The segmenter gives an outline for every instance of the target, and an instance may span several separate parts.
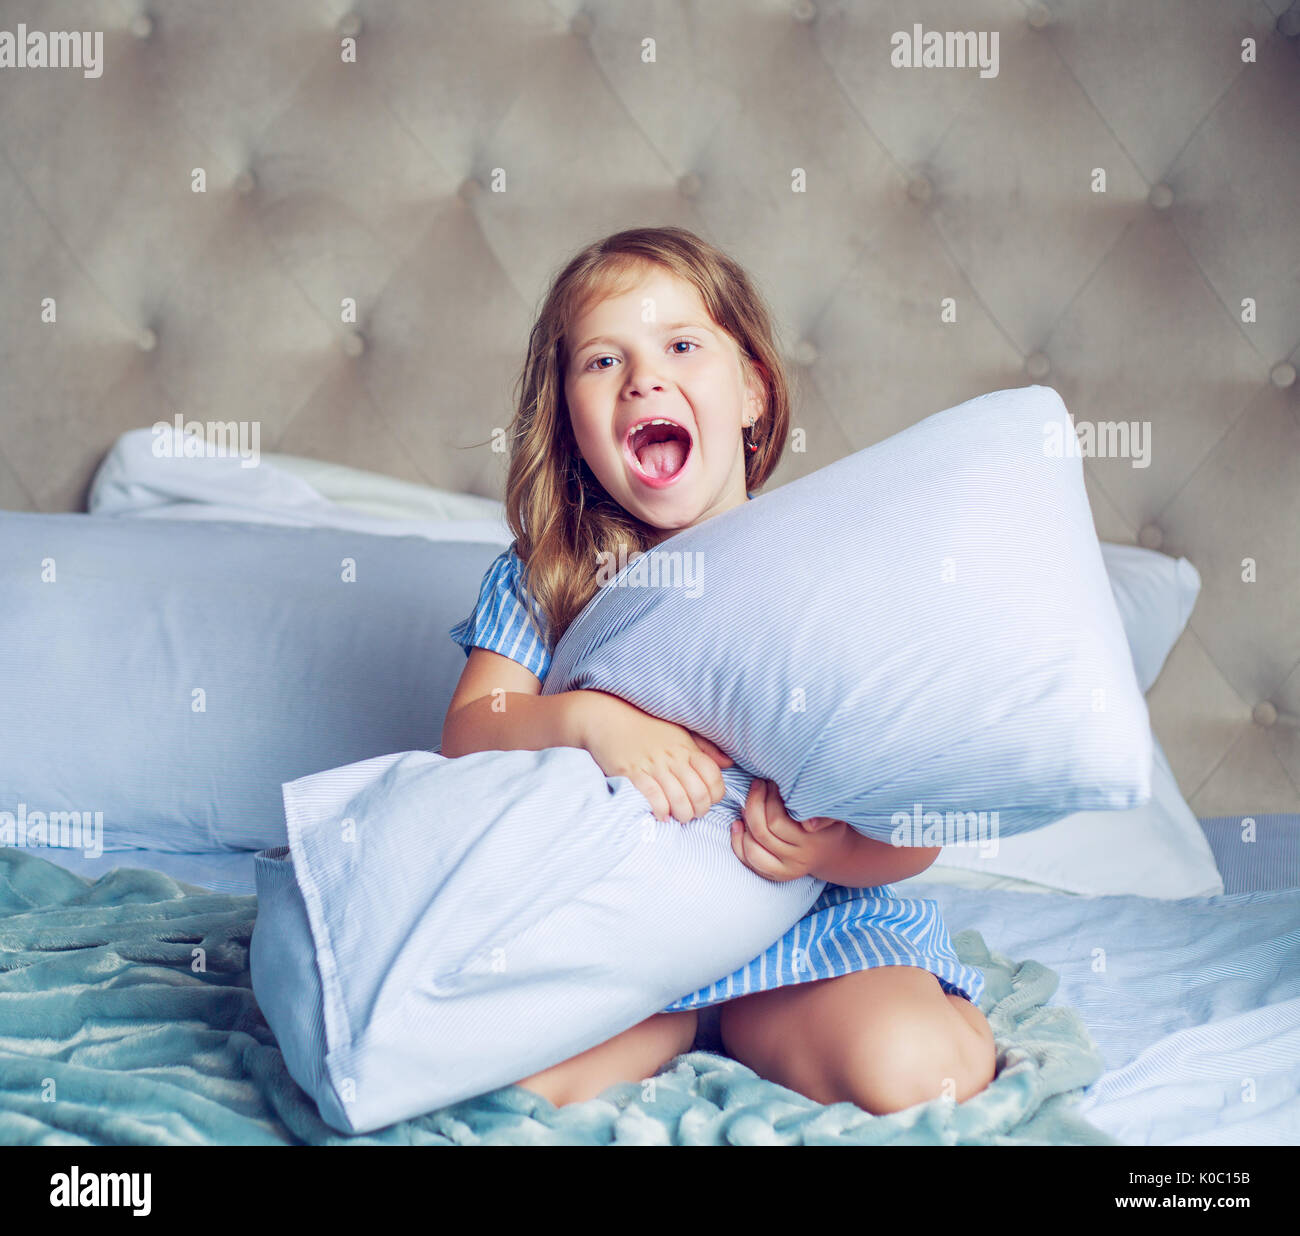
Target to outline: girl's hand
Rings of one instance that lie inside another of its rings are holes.
[[[613,694],[584,689],[576,694],[591,698],[584,701],[583,743],[607,777],[626,776],[647,799],[657,819],[666,820],[670,815],[683,824],[704,814],[725,795],[720,769],[731,766],[734,762],[709,740],[677,724],[658,719]]]
[[[802,822],[789,818],[775,783],[756,777],[750,785],[742,820],[732,824],[731,845],[738,858],[755,873],[773,881],[782,882],[798,878],[825,866],[839,851],[843,843],[847,823],[824,817],[814,817]]]

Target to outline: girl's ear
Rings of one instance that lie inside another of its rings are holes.
[[[766,412],[766,400],[767,390],[761,365],[755,360],[746,355],[743,367],[744,368],[746,395],[746,407],[748,414],[756,420]]]

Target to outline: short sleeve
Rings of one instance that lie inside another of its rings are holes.
[[[547,641],[540,632],[545,630],[544,616],[534,602],[531,607],[536,622],[530,620],[529,605],[522,581],[523,567],[512,545],[493,562],[484,576],[475,608],[467,618],[449,631],[451,638],[463,647],[468,658],[472,647],[484,648],[514,660],[543,680],[551,662],[551,652]]]

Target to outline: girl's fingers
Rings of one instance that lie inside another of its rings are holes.
[[[731,839],[733,850],[744,864],[764,878],[771,880],[779,878],[781,871],[780,864],[755,840],[742,823],[739,828],[733,828]]]
[[[763,779],[755,778],[751,784],[744,813],[744,829],[752,842],[764,847],[768,834],[767,827],[766,783]]]
[[[692,738],[699,748],[715,762],[718,766],[723,768],[732,766],[734,761],[728,756],[709,739],[690,731]]]
[[[704,779],[689,761],[682,761],[674,770],[691,803],[692,813],[684,822],[705,815],[712,805],[712,801],[707,784]]]
[[[770,783],[770,797],[767,814],[768,828],[773,837],[787,845],[797,847],[801,842],[805,834],[802,825],[791,818],[775,783]]]
[[[710,756],[703,752],[695,752],[688,757],[691,767],[699,774],[705,785],[708,793],[710,806],[722,800],[725,795],[725,786],[720,772]]]
[[[749,866],[745,853],[744,844],[747,833],[743,820],[737,820],[732,823],[730,839],[731,846],[738,859]]]
[[[629,778],[647,799],[656,818],[662,821],[667,819],[671,811],[669,803],[658,783],[644,773],[637,772],[635,775],[629,774]]]
[[[680,780],[671,769],[658,774],[660,786],[666,795],[671,809],[671,815],[680,823],[684,823],[694,818],[695,814],[690,798]]]
[[[769,781],[756,779],[751,786],[751,801],[747,801],[745,817],[748,826],[756,841],[773,854],[778,854],[783,847],[788,847],[792,842],[779,831],[784,813],[774,786]]]

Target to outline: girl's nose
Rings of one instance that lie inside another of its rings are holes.
[[[627,384],[627,393],[644,395],[652,391],[664,391],[663,382],[647,367],[632,372]]]

